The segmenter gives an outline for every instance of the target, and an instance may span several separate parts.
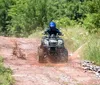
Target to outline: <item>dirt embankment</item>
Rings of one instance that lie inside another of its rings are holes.
[[[81,68],[79,55],[77,50],[72,56],[69,56],[69,61],[67,63],[55,64],[50,63],[44,64],[42,64],[38,63],[37,58],[37,47],[39,46],[40,42],[40,40],[38,39],[34,39],[16,38],[10,38],[0,37],[0,55],[4,57],[5,66],[10,67],[13,71],[13,75],[12,75],[15,79],[16,81],[14,85],[100,85],[100,79],[96,78],[95,74],[94,74],[90,72],[86,72]]]

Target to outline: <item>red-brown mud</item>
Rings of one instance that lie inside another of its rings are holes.
[[[80,58],[77,51],[71,56],[69,56],[69,61],[66,63],[58,63],[60,64],[48,63],[42,64],[38,63],[37,48],[39,46],[40,42],[40,40],[36,38],[32,39],[18,38],[16,38],[0,37],[0,55],[4,58],[4,62],[6,67],[10,67],[13,71],[13,76],[15,80],[15,84],[13,85],[100,85],[100,79],[99,79],[91,72],[85,72],[82,68],[80,64]]]

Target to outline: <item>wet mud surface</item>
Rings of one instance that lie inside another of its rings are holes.
[[[38,62],[37,49],[40,44],[40,40],[36,38],[32,39],[18,38],[16,38],[0,37],[0,55],[4,58],[4,62],[6,67],[10,67],[13,71],[13,76],[15,80],[15,84],[13,85],[100,85],[100,79],[97,78],[94,73],[87,71],[86,73],[82,68],[80,62],[80,58],[77,51],[71,56],[69,56],[69,59],[67,63],[46,63],[42,64]]]

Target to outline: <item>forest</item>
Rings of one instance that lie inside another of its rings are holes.
[[[0,35],[7,36],[25,37],[26,37],[33,33],[34,30],[38,29],[38,27],[41,27],[42,29],[43,30],[48,24],[51,20],[60,21],[61,26],[66,27],[65,25],[69,26],[73,26],[77,24],[84,28],[90,33],[95,33],[99,32],[100,26],[100,0],[0,0]]]

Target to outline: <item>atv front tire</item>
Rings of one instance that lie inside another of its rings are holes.
[[[63,62],[67,62],[68,60],[68,50],[66,48],[62,48],[60,51],[60,59],[61,57],[60,61]]]
[[[38,50],[38,59],[39,63],[44,63],[44,53],[43,49],[39,47]]]

